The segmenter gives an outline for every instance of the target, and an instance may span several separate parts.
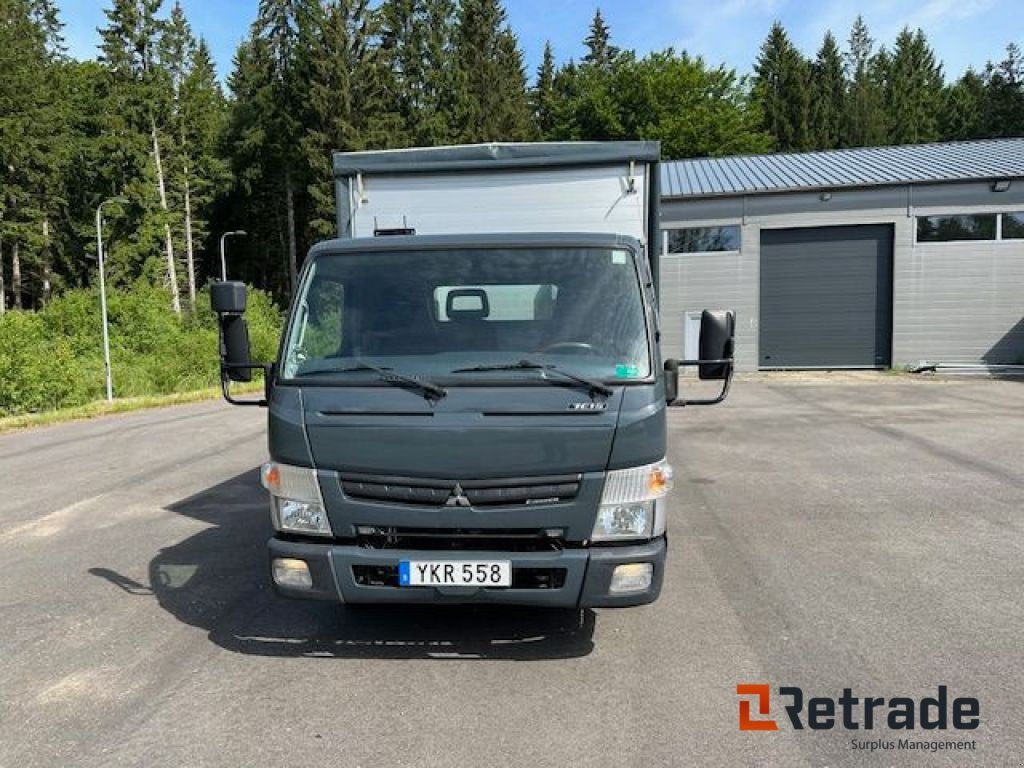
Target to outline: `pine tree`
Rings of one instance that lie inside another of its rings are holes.
[[[533,133],[527,89],[526,70],[523,54],[519,46],[518,39],[511,29],[507,27],[499,34],[496,55],[497,64],[502,75],[498,81],[497,96],[505,111],[499,129],[508,140],[519,141],[533,139]]]
[[[168,124],[169,132],[177,144],[174,155],[168,162],[168,166],[173,169],[168,175],[172,179],[179,182],[189,304],[194,311],[196,300],[196,274],[192,225],[191,176],[192,171],[186,135],[186,119],[182,112],[183,86],[192,66],[192,60],[196,51],[196,42],[180,3],[175,0],[168,22],[164,26],[160,42],[160,60],[170,81],[171,95],[171,104]],[[172,198],[176,191],[172,189]]]
[[[31,0],[31,10],[32,18],[37,28],[42,35],[47,50],[51,56],[55,58],[61,57],[67,52],[63,35],[64,25],[60,18],[58,8],[53,0]]]
[[[333,230],[333,179],[331,167],[331,151],[363,149],[363,137],[359,130],[354,82],[362,74],[359,60],[365,51],[361,27],[367,23],[367,0],[341,0],[327,6],[309,27],[311,39],[308,43],[310,64],[308,118],[302,144],[306,163],[311,171],[309,189],[312,207],[310,230],[317,239],[329,236]]]
[[[886,138],[886,119],[883,106],[882,81],[887,61],[887,55],[884,50],[876,54],[874,48],[874,42],[862,17],[858,16],[851,30],[846,56],[849,85],[846,106],[844,146],[870,146],[882,144]]]
[[[545,45],[541,64],[538,68],[535,84],[530,91],[530,99],[534,123],[538,136],[543,139],[550,138],[554,130],[556,117],[555,112],[556,106],[555,77],[556,73],[553,49],[549,40]]]
[[[905,27],[898,35],[888,68],[885,92],[885,106],[889,119],[889,142],[893,144],[919,143],[938,140],[940,134],[939,119],[943,93],[943,79],[942,70],[921,29],[913,33]]]
[[[412,145],[429,146],[451,143],[453,139],[453,38],[455,6],[452,0],[385,0],[380,9],[380,51],[383,78],[391,109],[401,120],[401,132],[388,138],[390,146]]]
[[[117,174],[112,171],[109,150],[113,143],[107,132],[112,120],[108,110],[111,103],[111,80],[109,71],[97,61],[77,61],[62,58],[56,70],[57,100],[63,107],[65,117],[60,145],[63,153],[61,188],[65,202],[63,215],[54,233],[52,253],[56,287],[87,285],[95,280],[95,207],[104,196],[120,192],[124,186],[112,183]],[[106,235],[122,240],[122,235],[133,231],[134,220],[121,222],[120,217],[109,217],[104,229]],[[108,215],[115,212],[112,205],[104,209]],[[154,247],[159,251],[159,242]]]
[[[985,108],[986,96],[984,79],[972,69],[968,70],[958,81],[944,88],[940,122],[940,132],[942,140],[947,141],[964,140],[982,137],[985,133]]]
[[[304,68],[309,62],[303,58],[300,46],[304,27],[312,23],[312,16],[318,11],[319,3],[315,0],[260,0],[257,19],[254,24],[254,35],[260,42],[258,49],[264,54],[268,77],[256,99],[259,106],[257,125],[262,134],[266,158],[265,163],[271,174],[279,180],[284,206],[284,224],[290,292],[294,290],[297,281],[300,192],[305,186],[300,151],[300,144],[306,99]]]
[[[209,220],[213,214],[216,201],[230,185],[230,173],[221,145],[226,128],[227,104],[219,82],[210,49],[205,39],[200,38],[191,59],[191,66],[183,81],[180,96],[180,157],[181,187],[186,218],[185,236],[191,252],[195,243],[206,244],[211,234]]]
[[[557,140],[578,140],[583,134],[579,119],[580,114],[576,107],[581,97],[581,72],[575,61],[570,61],[556,69],[553,79],[552,90],[553,94],[552,115],[552,125],[546,138]]]
[[[309,28],[308,56],[311,63],[308,81],[308,114],[302,148],[310,179],[308,190],[311,202],[309,238],[319,240],[335,233],[335,204],[331,153],[385,146],[402,130],[401,116],[392,110],[392,97],[386,86],[388,79],[382,50],[374,45],[381,19],[369,6],[368,0],[332,0]]]
[[[588,53],[579,65],[571,62],[555,75],[554,89],[561,104],[556,105],[555,133],[561,138],[593,140],[608,140],[624,137],[623,114],[613,90],[619,71],[636,63],[636,54],[631,51],[623,53],[610,44],[610,31],[598,10],[583,41]]]
[[[418,89],[420,93],[418,116],[416,120],[417,129],[413,135],[413,143],[424,146],[449,144],[455,141],[456,62],[454,48],[456,5],[452,0],[423,0],[421,15],[425,38],[421,59],[423,68]]]
[[[1024,57],[1016,44],[1011,43],[1007,46],[1005,59],[995,64],[991,62],[987,65],[984,78],[986,86],[986,134],[995,137],[1020,136],[1024,133]]]
[[[9,249],[11,261],[11,305],[17,309],[22,307],[23,294],[21,278],[21,243],[31,230],[31,223],[35,213],[31,184],[35,175],[32,161],[37,152],[29,143],[32,139],[29,117],[35,106],[32,93],[40,79],[42,52],[31,22],[29,5],[19,0],[10,0],[0,4],[0,66],[4,74],[0,81],[0,275],[4,268],[4,249]]]
[[[279,176],[270,163],[266,118],[272,106],[270,99],[273,65],[266,42],[253,33],[236,50],[228,85],[233,96],[225,144],[230,150],[230,165],[234,183],[230,203],[233,225],[224,229],[243,227],[249,234],[246,245],[249,256],[255,243],[257,258],[248,262],[231,261],[230,274],[236,279],[253,279],[258,275],[262,284],[278,287],[289,284],[287,249],[281,214]],[[277,290],[278,297],[288,293]]]
[[[803,150],[811,148],[810,116],[811,106],[810,65],[791,42],[785,30],[779,22],[775,22],[762,46],[756,63],[753,84],[753,92],[762,112],[764,129],[775,138],[777,148],[782,151]]]
[[[619,53],[618,49],[610,44],[610,31],[599,8],[595,12],[590,26],[588,35],[584,41],[588,51],[583,60],[585,64],[591,65],[604,72],[610,72],[615,60]]]
[[[463,0],[459,8],[455,36],[456,100],[455,115],[461,134],[458,139],[466,142],[526,140],[530,134],[530,114],[522,55],[514,34],[507,25],[506,13],[499,0]]]
[[[815,149],[832,149],[840,146],[842,141],[843,121],[845,109],[846,83],[842,57],[838,44],[831,32],[826,32],[812,67],[811,143]]]
[[[0,99],[0,243],[6,244],[10,254],[12,305],[17,308],[47,300],[50,289],[50,276],[53,257],[53,224],[64,208],[62,181],[68,155],[64,147],[68,113],[58,94],[56,72],[59,62],[59,50],[53,44],[53,29],[60,29],[56,14],[48,18],[39,17],[37,4],[24,0],[5,0],[0,5]],[[0,271],[3,267],[3,249],[0,245]]]
[[[101,30],[101,59],[109,69],[111,81],[109,94],[106,145],[114,175],[110,180],[110,188],[124,193],[142,214],[135,228],[135,254],[125,254],[125,260],[146,256],[157,242],[162,241],[165,259],[164,270],[174,311],[180,313],[181,307],[168,197],[168,187],[165,163],[169,141],[164,129],[169,116],[173,99],[169,77],[160,60],[159,51],[163,24],[157,17],[163,0],[114,0],[113,6],[106,11],[108,25]],[[122,264],[125,268],[138,270],[136,266]]]

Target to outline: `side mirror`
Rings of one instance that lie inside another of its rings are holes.
[[[669,359],[664,362],[665,381],[665,392],[666,402],[670,404],[677,400],[678,396],[679,378],[679,361],[674,359]]]
[[[213,311],[219,315],[220,329],[220,350],[222,375],[231,381],[248,382],[252,380],[251,362],[249,336],[246,322],[243,316],[247,302],[247,289],[244,283],[237,281],[222,281],[214,283],[211,287],[211,304]]]
[[[725,380],[731,375],[735,330],[735,312],[703,310],[702,314],[699,338],[699,356],[698,375],[700,380]]]
[[[247,289],[244,283],[236,281],[221,281],[211,285],[211,308],[219,315],[221,374],[222,393],[226,401],[235,405],[266,406],[270,398],[273,365],[252,362],[247,322],[244,317],[247,301]],[[229,382],[251,382],[253,378],[252,371],[257,368],[265,370],[264,398],[260,400],[236,400],[230,393]]]
[[[223,375],[232,381],[239,382],[251,382],[252,376],[249,335],[245,318],[239,314],[225,314],[220,317],[221,333],[221,358]]]
[[[213,283],[211,287],[211,305],[214,312],[221,315],[228,314],[242,314],[246,311],[247,297],[247,289],[244,283],[237,281],[223,281]]]
[[[681,406],[692,405],[712,405],[720,403],[727,397],[734,370],[734,359],[735,313],[731,311],[716,311],[704,310],[702,313],[699,337],[699,359],[681,361],[672,359],[664,361],[666,400],[669,405]],[[697,366],[699,380],[715,380],[723,382],[722,388],[717,397],[706,399],[682,399],[678,397],[678,371],[680,366]]]

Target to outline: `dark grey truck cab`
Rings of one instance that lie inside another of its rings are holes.
[[[666,405],[685,403],[677,398],[679,360],[662,361],[657,343],[657,144],[516,144],[349,154],[336,156],[340,239],[316,244],[304,263],[276,363],[250,362],[244,316],[245,286],[237,283],[214,284],[213,307],[221,314],[224,395],[232,402],[252,402],[269,407],[269,462],[262,468],[276,534],[269,542],[271,577],[279,594],[349,603],[474,602],[580,607],[652,603],[661,593],[672,471],[666,459]],[[702,329],[700,376],[723,381],[722,399],[732,373],[732,314],[706,312]],[[259,401],[238,401],[231,395],[228,382],[250,379],[252,368],[266,368],[266,397]]]

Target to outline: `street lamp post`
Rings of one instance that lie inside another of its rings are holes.
[[[113,394],[108,325],[108,316],[105,283],[105,266],[103,250],[102,227],[102,209],[105,204],[115,202],[127,202],[122,198],[111,198],[101,202],[96,210],[97,252],[99,271],[102,325],[103,353],[104,357],[106,402],[113,402]]]
[[[247,235],[247,232],[243,230],[237,230],[223,233],[220,239],[221,278],[222,282],[227,280],[227,272],[225,252],[225,241],[228,237],[237,236],[243,236]]]

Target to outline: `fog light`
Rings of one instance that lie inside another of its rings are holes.
[[[620,565],[614,569],[609,590],[610,594],[622,594],[646,591],[651,585],[653,577],[653,563],[633,563]]]
[[[280,586],[305,589],[312,588],[312,577],[307,563],[301,559],[285,558],[275,558],[272,562],[272,572],[275,583]]]

